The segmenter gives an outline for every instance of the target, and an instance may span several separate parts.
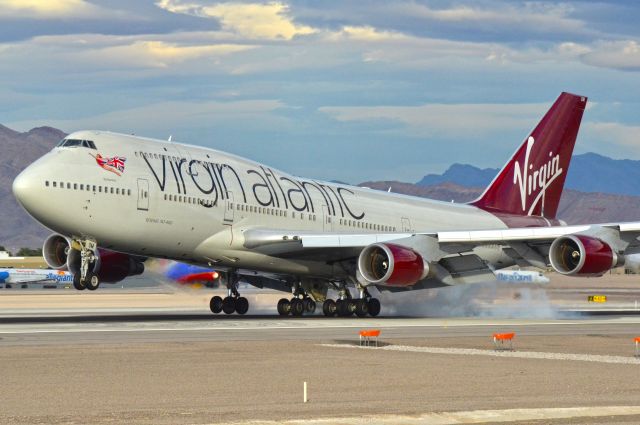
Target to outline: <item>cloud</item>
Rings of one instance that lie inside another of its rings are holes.
[[[74,74],[81,72],[102,72],[116,68],[120,70],[148,68],[152,69],[163,68],[168,69],[175,65],[194,60],[208,60],[212,66],[222,57],[254,48],[252,45],[221,42],[210,34],[202,33],[195,35],[175,33],[166,35],[122,36],[87,34],[36,37],[28,41],[10,44],[0,45],[0,54],[9,60],[5,61],[4,67],[23,66],[27,63],[33,63],[34,56],[41,59],[43,68],[52,67],[57,70],[66,69],[73,69]]]
[[[470,138],[492,134],[499,131],[532,128],[550,104],[425,104],[414,106],[360,106],[320,107],[319,111],[341,122],[360,122],[373,123],[383,127],[383,132],[391,128],[404,133],[409,133],[415,137]]]
[[[611,144],[616,145],[624,150],[625,153],[636,158],[640,157],[640,153],[637,148],[640,142],[640,126],[623,124],[616,122],[585,122],[582,127],[581,133],[585,138],[589,139],[589,144],[591,148],[606,155],[609,154],[607,150]]]
[[[289,15],[289,7],[285,4],[277,2],[264,4],[260,3],[222,3],[209,6],[198,3],[186,3],[180,0],[161,0],[156,3],[159,7],[171,12],[218,19],[225,30],[250,39],[276,39],[290,40],[296,36],[312,34],[317,31],[309,26],[295,24]]]
[[[581,60],[586,64],[605,68],[611,68],[630,71],[640,71],[640,43],[635,40],[621,40],[619,41],[604,41],[598,42],[587,52],[581,56]]]
[[[22,129],[28,129],[41,125],[45,122],[49,125],[69,131],[81,129],[103,129],[128,133],[132,131],[148,134],[169,133],[177,129],[201,127],[224,123],[235,122],[239,125],[248,122],[254,122],[267,118],[278,119],[271,114],[284,106],[281,102],[274,100],[249,100],[245,101],[220,102],[214,101],[197,102],[185,101],[167,101],[152,103],[132,108],[126,108],[95,115],[65,119],[52,119],[42,118],[38,120],[28,120],[9,123],[13,128]]]
[[[48,19],[55,18],[84,17],[98,15],[102,10],[98,7],[91,4],[83,0],[2,0],[0,3],[0,17],[19,18],[27,18]]]

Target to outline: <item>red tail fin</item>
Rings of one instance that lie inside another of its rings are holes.
[[[529,216],[540,216],[550,219],[555,218],[577,135],[583,113],[587,102],[587,98],[563,92],[522,145],[481,196],[473,205],[493,213]]]

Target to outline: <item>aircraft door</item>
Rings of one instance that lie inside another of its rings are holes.
[[[138,178],[137,181],[138,190],[137,209],[143,211],[149,211],[149,184],[147,179]]]
[[[334,231],[333,230],[333,221],[331,215],[329,214],[329,210],[327,205],[322,205],[323,228],[323,231],[328,232]]]
[[[409,218],[401,218],[402,230],[404,232],[411,232],[411,226]]]
[[[228,196],[225,204],[223,224],[225,224],[229,225],[233,224],[234,218],[234,212],[233,193],[229,191],[227,194]]]

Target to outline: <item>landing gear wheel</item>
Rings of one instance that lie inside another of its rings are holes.
[[[249,304],[248,300],[244,297],[240,297],[235,300],[235,309],[238,314],[242,315],[246,314],[249,308]]]
[[[291,306],[289,300],[284,298],[278,301],[277,308],[278,314],[281,316],[287,316],[291,310]]]
[[[381,305],[378,299],[374,298],[370,298],[368,302],[368,313],[373,317],[375,317],[380,313],[381,309]]]
[[[290,302],[291,310],[291,314],[294,316],[302,316],[302,315],[304,311],[304,305],[301,299],[293,298]]]
[[[310,298],[306,298],[303,300],[304,310],[307,313],[312,314],[314,313],[316,309],[316,305],[315,301]]]
[[[226,297],[223,299],[222,310],[225,314],[231,314],[235,311],[236,307],[236,299],[232,297]]]
[[[88,273],[85,280],[84,284],[86,289],[94,291],[94,290],[98,289],[100,282],[99,283],[99,278],[96,274],[92,273]]]
[[[355,303],[355,314],[359,317],[366,317],[369,312],[369,308],[368,303],[366,300],[362,299],[358,299]]]
[[[354,310],[350,310],[349,306],[350,302],[349,300],[337,300],[336,303],[338,316],[345,317],[350,316]]]
[[[80,273],[76,273],[73,277],[73,284],[74,288],[78,290],[82,290],[86,289],[85,285],[81,281]]]
[[[335,301],[331,299],[328,299],[324,301],[323,306],[323,314],[328,317],[332,317],[336,315],[337,311],[337,307]]]
[[[214,296],[210,301],[210,308],[213,314],[218,314],[223,311],[222,310],[223,306],[223,300],[222,298],[218,296]]]

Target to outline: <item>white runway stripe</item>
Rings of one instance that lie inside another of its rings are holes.
[[[458,348],[425,347],[393,345],[377,347],[367,347],[354,345],[340,344],[322,344],[323,346],[341,348],[357,348],[371,350],[400,351],[435,354],[472,355],[513,358],[520,358],[550,360],[561,360],[593,362],[615,364],[640,364],[640,358],[635,357],[583,354],[546,352],[504,351]]]
[[[430,413],[409,416],[399,415],[369,415],[347,418],[333,418],[275,421],[252,421],[228,423],[227,425],[325,425],[368,425],[372,424],[381,425],[450,425],[463,424],[504,423],[520,421],[547,420],[554,420],[585,417],[602,417],[640,415],[640,406],[601,406],[595,407],[544,408],[526,409],[492,410],[485,410],[454,412]]]

